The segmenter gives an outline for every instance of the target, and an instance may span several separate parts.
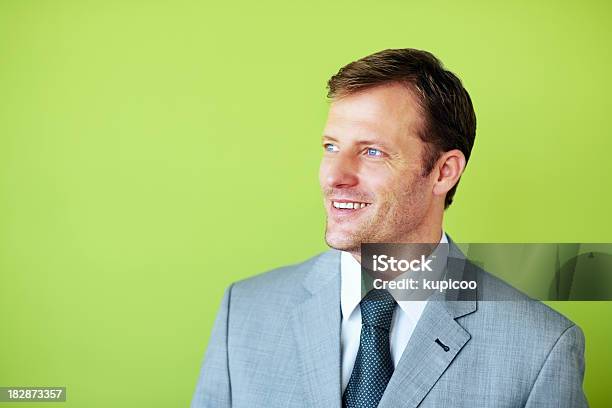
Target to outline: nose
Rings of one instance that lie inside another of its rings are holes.
[[[353,187],[358,184],[357,168],[357,164],[355,160],[347,154],[338,153],[333,157],[323,159],[321,166],[321,181],[327,188],[342,188]]]

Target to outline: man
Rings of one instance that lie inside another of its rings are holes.
[[[587,407],[582,389],[584,341],[582,331],[571,321],[539,302],[533,301],[470,263],[468,269],[478,278],[479,290],[500,292],[502,298],[515,301],[494,302],[475,299],[414,302],[397,300],[386,290],[359,293],[361,243],[431,243],[449,246],[449,256],[461,259],[461,252],[442,231],[443,211],[450,205],[474,143],[476,120],[470,97],[458,78],[429,53],[412,49],[382,50],[345,66],[329,82],[330,108],[322,142],[324,152],[320,168],[320,181],[327,213],[326,241],[332,249],[301,264],[285,267],[233,284],[225,293],[213,330],[191,407]]]

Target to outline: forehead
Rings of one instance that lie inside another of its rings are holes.
[[[325,129],[325,135],[336,138],[349,138],[362,136],[384,138],[385,142],[398,143],[412,136],[416,137],[416,133],[421,125],[421,114],[417,100],[412,91],[402,84],[395,83],[375,87],[337,98],[332,100]]]

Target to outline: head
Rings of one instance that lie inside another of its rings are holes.
[[[320,181],[327,213],[326,240],[329,246],[356,253],[362,242],[435,242],[439,241],[444,210],[452,203],[459,180],[469,159],[475,137],[476,119],[470,97],[458,78],[442,66],[441,62],[428,52],[411,49],[398,49],[378,52],[346,65],[328,81],[328,96],[331,101],[322,141],[324,151],[320,169]]]

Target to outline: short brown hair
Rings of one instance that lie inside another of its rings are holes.
[[[412,90],[418,99],[423,116],[423,128],[417,133],[426,147],[424,158],[424,176],[431,172],[442,152],[458,149],[464,154],[467,163],[475,140],[476,118],[471,99],[458,77],[444,68],[441,62],[431,53],[420,50],[407,48],[403,49],[388,49],[370,55],[350,63],[339,70],[328,82],[328,98],[339,97],[377,86],[393,83],[403,83]],[[445,208],[451,205],[458,183],[445,196]]]

